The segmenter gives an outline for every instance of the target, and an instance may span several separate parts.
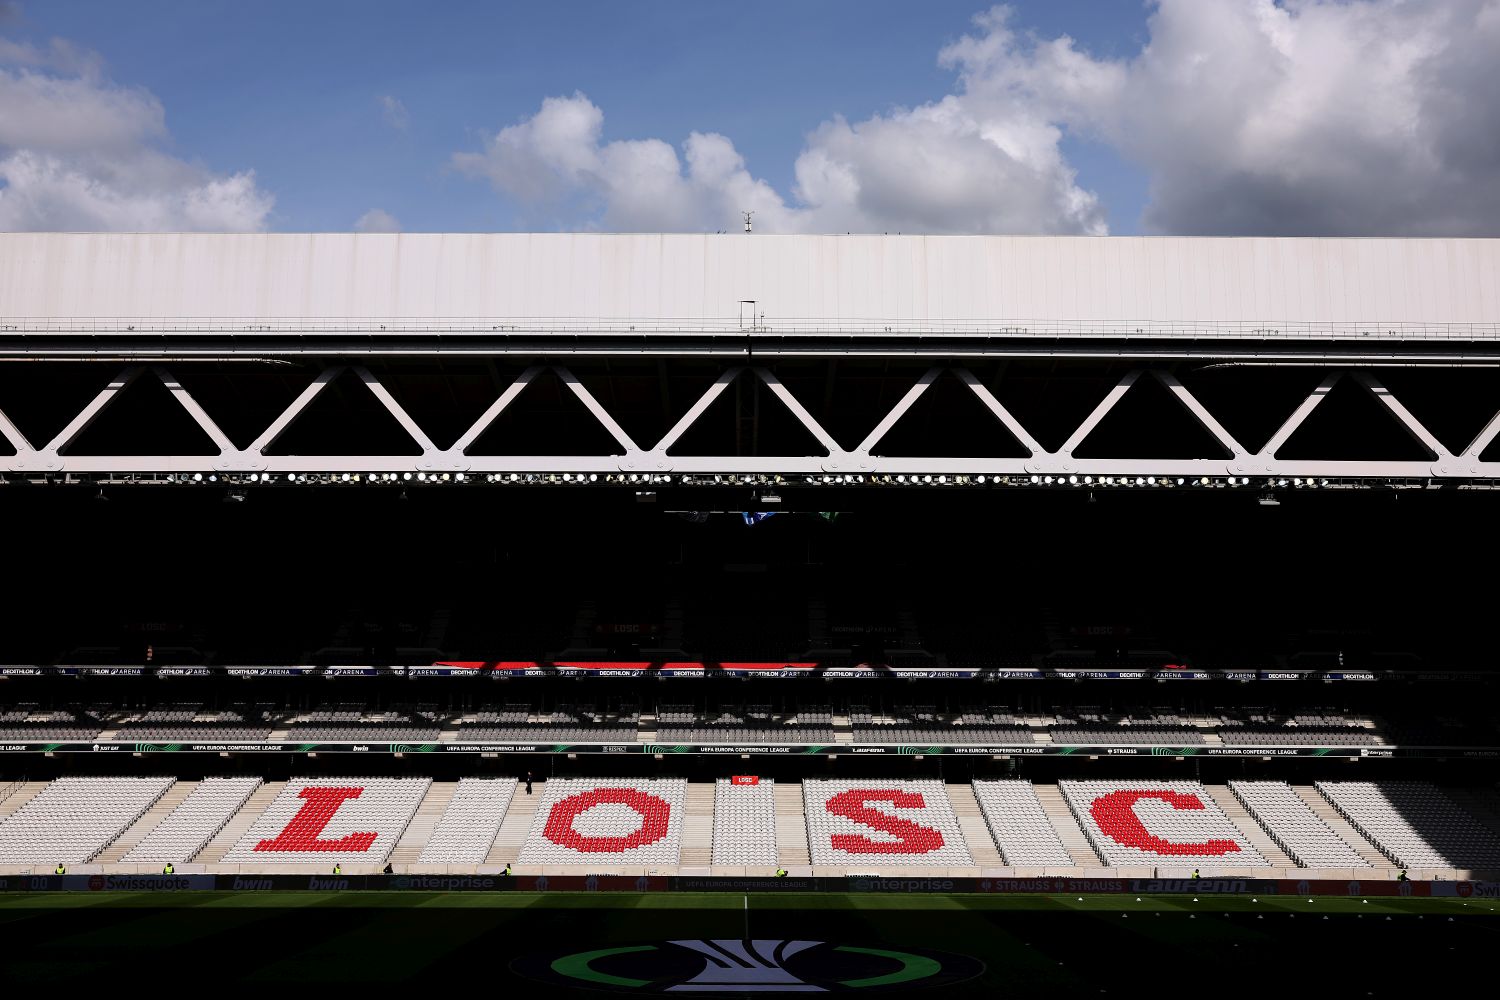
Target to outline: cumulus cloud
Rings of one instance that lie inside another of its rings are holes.
[[[253,171],[219,175],[167,153],[163,147],[169,138],[162,105],[149,91],[117,85],[103,78],[99,58],[56,39],[46,48],[0,39],[0,230],[201,230],[254,231],[264,229],[274,200],[257,186]]]
[[[1103,212],[1095,197],[1075,184],[1073,171],[1058,151],[1059,129],[1040,129],[1017,114],[981,121],[957,97],[852,123],[837,117],[811,133],[795,165],[796,187],[790,201],[752,174],[730,138],[712,132],[692,132],[679,149],[660,139],[603,141],[604,112],[582,94],[546,99],[536,114],[491,136],[479,152],[456,152],[451,161],[459,172],[489,181],[496,189],[528,207],[578,202],[593,224],[605,229],[683,231],[738,228],[742,211],[754,211],[757,229],[776,232],[911,231],[946,232],[1104,232]]]
[[[398,233],[402,231],[400,224],[396,218],[389,213],[379,208],[372,208],[361,215],[354,225],[354,231],[364,233]]]
[[[403,102],[391,95],[380,95],[377,100],[386,123],[393,128],[404,131],[408,128],[410,121],[409,113]]]
[[[1138,54],[1123,60],[1094,59],[1065,37],[1018,47],[1004,43],[1004,15],[993,11],[979,21],[983,32],[944,53],[958,68],[966,94],[977,101],[1029,100],[1049,118],[1106,141],[1148,171],[1151,197],[1143,219],[1147,230],[1183,234],[1496,235],[1500,225],[1500,105],[1491,98],[1493,68],[1500,59],[1500,0],[1285,0],[1159,0],[1149,20],[1149,40]]]
[[[1494,66],[1500,63],[1500,0],[1154,0],[1143,47],[1125,59],[1096,58],[1068,37],[1041,38],[1018,31],[1012,11],[1002,5],[976,16],[973,31],[940,50],[939,63],[956,74],[952,94],[857,121],[833,117],[808,134],[794,165],[795,186],[785,196],[752,175],[728,136],[694,131],[678,147],[659,138],[604,140],[604,112],[582,94],[546,99],[536,114],[487,138],[479,150],[455,153],[451,164],[533,211],[558,211],[589,228],[700,230],[737,228],[740,210],[755,209],[757,228],[775,231],[1102,233],[1104,206],[1079,181],[1062,148],[1069,134],[1098,140],[1144,169],[1150,189],[1142,224],[1147,231],[1185,234],[1496,235],[1500,230],[1500,105],[1489,96]]]

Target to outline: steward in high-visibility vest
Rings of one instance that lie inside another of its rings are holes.
[[[342,869],[341,864],[335,864],[332,874],[339,877],[342,873]]]
[[[163,872],[164,875],[171,875],[175,874],[175,869],[172,863],[168,862],[164,867]]]
[[[63,863],[59,862],[56,867],[54,873],[56,875],[66,875],[66,868]]]

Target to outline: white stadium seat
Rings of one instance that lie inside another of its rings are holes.
[[[517,787],[517,781],[513,779],[464,778],[460,780],[452,798],[418,859],[421,864],[475,864],[485,861]]]
[[[148,863],[181,863],[191,860],[229,820],[262,783],[259,777],[206,778],[169,814],[123,856],[122,861]]]
[[[763,778],[756,784],[736,785],[728,778],[719,778],[715,786],[712,860],[714,865],[755,866],[775,865],[778,859],[775,806],[775,786],[773,780]]]
[[[1500,839],[1430,782],[1417,781],[1356,782],[1352,781],[1316,782],[1316,789],[1350,824],[1392,862],[1410,868],[1500,869]]]
[[[1055,867],[1072,867],[1074,862],[1049,819],[1030,782],[1023,780],[981,781],[973,782],[973,789],[990,831],[1006,864],[1012,866]]]
[[[1250,814],[1279,846],[1301,867],[1332,868],[1370,867],[1356,850],[1337,835],[1296,793],[1287,783],[1275,781],[1232,781],[1228,786]]]
[[[165,793],[175,780],[167,777],[132,778],[66,777],[51,781],[43,790],[0,823],[0,863],[83,863],[93,858],[137,820]]]

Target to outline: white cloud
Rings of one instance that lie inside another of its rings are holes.
[[[219,175],[166,153],[161,147],[169,139],[162,104],[146,90],[119,86],[101,78],[99,58],[56,39],[46,50],[0,38],[0,230],[199,230],[254,231],[264,229],[273,204],[272,196],[258,188],[252,171]]]
[[[1027,101],[1050,119],[1100,138],[1143,167],[1151,182],[1144,223],[1150,231],[1185,234],[1329,234],[1496,235],[1500,228],[1500,105],[1491,97],[1493,69],[1500,59],[1500,0],[1285,0],[1159,0],[1149,20],[1149,42],[1129,60],[1095,60],[1065,37],[1018,47],[1005,36],[1002,13],[981,16],[979,33],[945,50],[970,99],[989,102]]]
[[[377,99],[386,123],[393,128],[404,131],[408,128],[410,121],[409,113],[403,102],[391,95],[380,95]]]
[[[490,137],[480,152],[456,152],[451,162],[461,173],[488,180],[496,189],[528,207],[575,204],[595,227],[617,230],[697,231],[739,228],[742,211],[754,211],[757,230],[779,232],[910,231],[945,232],[1104,232],[1103,215],[1095,197],[1074,184],[1073,172],[1057,150],[1058,130],[1039,129],[1016,114],[979,121],[958,97],[853,123],[834,118],[813,132],[797,161],[795,199],[789,202],[764,181],[754,177],[729,138],[716,133],[691,132],[679,151],[661,139],[602,141],[604,113],[584,95],[546,98],[537,114]]]
[[[755,209],[757,229],[787,231],[1103,233],[1105,212],[1095,196],[1078,183],[1061,145],[1069,133],[1100,140],[1145,170],[1151,192],[1142,223],[1148,231],[1191,234],[1500,234],[1500,102],[1491,97],[1493,69],[1500,61],[1500,0],[1156,0],[1143,47],[1127,59],[1096,59],[1066,36],[1046,40],[1017,33],[1010,9],[998,6],[976,17],[974,31],[941,50],[938,62],[957,74],[952,94],[854,122],[833,117],[809,133],[794,165],[795,185],[785,196],[751,174],[729,137],[694,131],[679,147],[657,138],[604,141],[604,112],[582,94],[548,98],[536,114],[489,137],[478,151],[453,154],[456,170],[487,181],[531,214],[551,213],[583,228],[685,230],[738,229],[740,210]]]
[[[402,231],[399,221],[389,213],[379,208],[372,208],[361,215],[354,225],[354,231],[364,233],[398,233]]]

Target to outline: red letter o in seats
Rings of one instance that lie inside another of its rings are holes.
[[[1136,815],[1133,807],[1140,799],[1158,799],[1179,810],[1201,810],[1206,807],[1197,796],[1168,790],[1118,790],[1100,796],[1091,803],[1089,810],[1100,830],[1120,844],[1164,855],[1222,855],[1240,851],[1239,845],[1229,839],[1213,839],[1200,843],[1174,843],[1150,833]]]
[[[586,853],[615,853],[656,843],[667,835],[670,810],[670,804],[659,797],[631,788],[608,787],[575,794],[553,804],[543,831],[544,836],[555,844]],[[625,805],[641,816],[643,825],[629,835],[616,837],[591,837],[579,833],[573,828],[577,817],[595,806],[610,803]]]

